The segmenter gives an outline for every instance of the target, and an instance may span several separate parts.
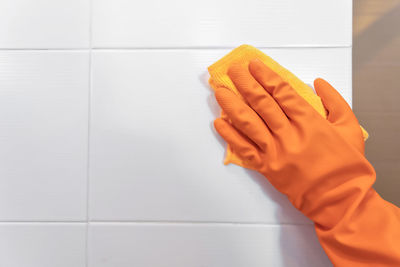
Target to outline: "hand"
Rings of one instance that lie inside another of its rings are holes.
[[[364,145],[360,128],[356,119],[350,108],[336,91],[323,80],[317,79],[315,85],[317,93],[321,98],[329,114],[326,120],[319,114],[288,84],[259,60],[252,60],[247,68],[239,65],[230,67],[228,74],[242,96],[243,100],[226,88],[217,88],[216,93],[217,101],[230,120],[216,119],[214,124],[217,131],[229,144],[236,154],[242,158],[247,164],[267,177],[270,182],[280,191],[288,196],[289,200],[300,210],[314,221],[326,227],[334,225],[343,214],[348,205],[342,205],[340,210],[336,209],[330,213],[329,207],[330,203],[337,202],[349,203],[365,192],[357,192],[353,194],[340,193],[340,199],[335,191],[340,190],[341,185],[347,183],[372,184],[375,179],[375,171],[363,155]],[[322,214],[319,209],[326,209]]]
[[[321,99],[325,107],[328,112],[327,120],[331,123],[331,126],[335,128],[348,142],[354,146],[364,155],[365,151],[365,145],[364,138],[357,119],[351,108],[340,94],[326,81],[320,78],[319,78],[314,81],[314,87],[317,94]]]

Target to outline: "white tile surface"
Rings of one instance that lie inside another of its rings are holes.
[[[237,1],[226,0],[218,1],[208,0],[198,1],[176,0],[165,1],[153,0],[144,1],[116,0],[93,0],[93,46],[98,47],[205,47],[235,46],[245,43],[263,47],[270,46],[347,46],[351,45],[352,8],[352,1],[344,0],[329,1],[311,0],[296,1],[290,0],[259,0]]]
[[[213,95],[207,84],[206,67],[238,45],[245,43],[260,47],[276,47],[266,52],[309,84],[319,76],[331,81],[351,104],[351,48],[352,2],[347,0],[328,1],[310,0],[187,1],[183,0],[160,1],[100,0],[1,0],[0,8],[0,267],[171,267],[301,266],[314,267],[331,266],[317,240],[310,221],[292,207],[285,197],[272,188],[264,177],[235,166],[223,166],[225,143],[213,130],[212,120],[220,114]],[[87,141],[90,124],[90,152]],[[91,118],[87,115],[91,101]],[[92,82],[92,98],[88,99]]]
[[[88,92],[89,56],[87,52],[56,52],[0,51],[0,216],[0,220],[10,221],[53,220],[82,220],[86,218],[87,132],[88,124]]]
[[[275,191],[264,178],[235,166],[226,166],[222,164],[225,143],[214,133],[212,120],[219,115],[219,109],[207,84],[206,67],[227,52],[227,50],[139,50],[135,51],[95,51],[93,57],[93,83],[90,162],[90,219],[95,220],[114,220],[211,221],[280,223],[285,222],[308,223],[306,219],[292,207],[285,197]],[[350,69],[350,48],[333,48],[329,49],[271,49],[266,52],[287,67],[309,84],[319,74],[325,77],[340,89],[349,98],[351,90]]]
[[[13,224],[5,223],[0,223],[0,266],[5,267],[84,267],[86,259],[85,256],[85,239],[86,225],[77,223],[71,224],[60,224],[44,223],[46,224],[26,223]]]
[[[90,22],[89,15],[90,13],[89,0],[41,0],[37,1],[27,0],[0,0],[0,48],[66,48],[89,47],[89,28]]]
[[[280,226],[228,225],[178,224],[127,224],[91,224],[89,228],[89,267],[129,267],[133,266],[150,267],[198,267],[202,266],[213,267],[227,266],[232,267],[241,267],[245,266],[258,267],[272,266],[277,267],[285,266],[289,267],[327,267],[332,266],[320,246],[312,226],[296,226],[290,225]]]

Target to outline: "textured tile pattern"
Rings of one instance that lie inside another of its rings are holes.
[[[260,47],[310,85],[316,77],[323,77],[332,82],[351,104],[351,1],[343,0],[328,3],[316,0],[298,1],[285,0],[213,1],[209,0],[196,2],[179,0],[142,2],[123,0],[63,0],[49,1],[5,0],[0,3],[0,201],[0,266],[15,267],[59,267],[204,266],[330,266],[329,261],[318,243],[311,222],[292,207],[285,197],[272,188],[264,177],[238,167],[222,165],[225,142],[213,131],[212,120],[220,113],[207,82],[206,67],[237,45],[247,43]]]

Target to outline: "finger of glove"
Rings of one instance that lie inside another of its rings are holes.
[[[362,132],[357,119],[347,102],[344,99],[337,90],[326,81],[320,78],[319,78],[314,81],[314,87],[316,91],[317,95],[319,95],[322,101],[324,106],[328,112],[327,120],[333,124],[338,132],[364,155],[365,146]]]
[[[263,87],[276,101],[289,119],[293,119],[309,114],[313,109],[293,88],[276,73],[266,66],[263,62],[258,59],[250,61],[249,68],[250,72],[253,76]]]
[[[317,94],[321,99],[323,104],[328,112],[327,120],[333,123],[341,123],[346,122],[353,123],[357,122],[358,123],[356,118],[349,105],[336,89],[332,86],[326,81],[320,78],[319,78],[314,81],[314,87]]]
[[[258,145],[261,150],[265,151],[267,146],[267,140],[270,138],[270,134],[269,130],[257,113],[253,110],[242,100],[234,93],[228,89],[221,87],[215,91],[215,95],[218,102],[221,107],[225,112],[235,127],[255,143]]]
[[[242,159],[248,161],[253,161],[258,157],[258,153],[257,149],[251,142],[248,138],[244,136],[229,123],[225,119],[217,118],[214,122],[214,126],[216,130],[219,134],[230,146],[233,151]]]
[[[233,65],[228,69],[228,74],[230,78],[242,96],[264,121],[272,132],[275,132],[287,125],[289,123],[288,119],[285,114],[273,98],[257,81],[250,73],[248,68],[244,66],[240,65]]]

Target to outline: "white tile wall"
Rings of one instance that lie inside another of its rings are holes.
[[[246,225],[224,224],[205,225],[188,223],[180,224],[129,223],[121,224],[115,224],[93,223],[89,231],[89,267],[107,267],[156,266],[160,267],[181,266],[199,267],[203,266],[212,267],[219,267],[223,266],[238,267],[250,266],[254,267],[277,266],[288,266],[292,267],[305,266],[330,266],[327,257],[319,245],[312,225],[295,226],[291,225],[278,226],[272,225]]]
[[[87,161],[89,52],[80,52],[48,51],[44,52],[32,51],[0,51],[0,214],[0,220],[7,221],[60,221],[64,220],[73,221],[79,221],[86,220],[86,193]]]
[[[205,68],[228,50],[156,50],[143,51],[94,51],[92,63],[93,77],[90,158],[90,218],[94,220],[209,221],[286,223],[308,222],[290,204],[287,199],[275,191],[266,180],[239,167],[222,165],[225,145],[215,132],[211,124],[213,120],[220,113],[212,92],[206,86]],[[332,80],[346,92],[350,91],[349,67],[343,67],[350,59],[349,49],[303,49],[269,49],[265,51],[278,60],[287,63],[301,78],[312,83],[312,77],[320,74]]]
[[[19,49],[32,48],[89,48],[90,11],[90,0],[38,0],[34,1],[30,0],[0,0],[0,48],[15,48]]]
[[[82,223],[72,223],[74,224],[60,223],[56,224],[52,223],[0,223],[0,266],[5,267],[84,267],[86,264],[86,257],[85,252],[86,242],[85,238],[86,234],[86,225]]]
[[[238,167],[222,165],[224,142],[215,134],[211,122],[220,112],[207,83],[206,68],[232,48],[243,43],[259,46],[309,84],[319,75],[332,82],[351,104],[351,1],[343,0],[330,2],[314,0],[185,1],[73,0],[0,0],[0,152],[0,267],[74,267],[175,266],[331,266],[319,245],[310,222],[303,216],[261,176]]]
[[[236,46],[246,42],[258,46],[347,46],[351,46],[352,1],[344,0],[329,1],[311,0],[300,1],[286,0],[250,0],[246,1],[218,0],[205,0],[201,1],[175,0],[164,1],[160,0],[135,1],[125,0],[93,0],[93,46],[98,47],[204,47]]]

